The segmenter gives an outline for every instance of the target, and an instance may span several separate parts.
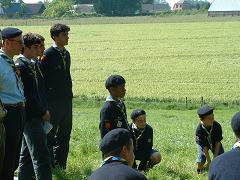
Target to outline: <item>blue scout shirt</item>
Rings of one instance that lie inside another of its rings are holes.
[[[0,97],[4,105],[5,104],[15,104],[20,102],[24,102],[25,100],[23,89],[23,85],[21,80],[20,77],[18,77],[11,66],[10,62],[14,63],[12,59],[5,54],[1,49],[0,52]]]

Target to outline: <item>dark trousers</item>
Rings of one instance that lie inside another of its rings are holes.
[[[25,119],[25,109],[22,107],[16,107],[18,108],[12,107],[4,107],[6,108],[8,112],[4,120],[4,125],[6,134],[5,147],[5,154],[3,168],[2,174],[0,175],[0,179],[3,180],[12,180],[14,176],[14,172],[17,168],[18,166],[20,153],[22,138],[23,131]]]
[[[53,166],[58,166],[61,168],[65,169],[66,167],[67,160],[69,149],[69,144],[72,127],[72,99],[67,99],[61,100],[63,99],[60,99],[56,100],[49,100],[49,108],[51,116],[51,120],[50,121],[53,126],[53,128],[48,135],[48,142],[49,148],[52,158],[52,162]]]
[[[0,175],[2,172],[3,164],[5,152],[5,129],[3,123],[1,121],[1,116],[0,119]]]
[[[23,134],[22,146],[20,155],[19,168],[19,174],[18,176],[19,180],[31,180],[35,179],[42,180],[51,180],[52,178],[51,163],[50,155],[47,144],[47,135],[44,131],[43,127],[43,123],[41,119],[33,119],[31,120],[26,122]]]

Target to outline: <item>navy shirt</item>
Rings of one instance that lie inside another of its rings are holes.
[[[210,165],[209,172],[209,180],[239,180],[240,164],[240,150],[239,148],[235,148],[231,150],[230,151],[223,154],[214,158]]]
[[[102,138],[110,131],[117,128],[124,128],[129,130],[128,124],[127,120],[126,109],[124,102],[122,100],[118,100],[118,101],[113,100],[111,96],[110,96],[108,97],[107,97],[106,101],[100,113],[100,122],[99,126],[101,137]]]
[[[48,99],[56,100],[60,98],[61,99],[68,99],[73,97],[72,88],[72,81],[70,73],[70,68],[71,60],[69,52],[65,49],[63,50],[64,52],[64,57],[57,48],[52,46],[45,51],[42,60],[42,66],[43,74],[45,79],[46,91]]]
[[[47,107],[46,101],[45,99],[46,97],[41,95],[40,91],[44,88],[44,84],[40,81],[38,81],[42,78],[37,65],[33,60],[27,59],[25,56],[21,55],[17,58],[16,65],[17,68],[20,72],[21,76],[25,89],[24,94],[26,98],[26,110],[27,120],[31,120],[33,118],[40,118],[46,113]]]
[[[104,165],[95,171],[88,179],[89,180],[147,180],[147,178],[142,174],[138,172],[134,169],[130,167],[122,162],[117,161],[113,161]]]
[[[134,143],[135,147],[134,149],[135,159],[140,160],[147,161],[149,158],[151,154],[153,145],[153,130],[151,126],[147,124],[146,124],[145,128],[140,130],[136,128],[135,124],[131,123],[129,127],[130,127],[131,130],[134,137]]]
[[[214,121],[212,127],[207,129],[200,123],[199,124],[197,127],[196,132],[196,143],[200,145],[202,147],[208,147],[208,148],[213,150],[215,147],[216,142],[221,142],[222,138],[223,140],[222,133],[222,129],[220,124],[216,121]],[[213,148],[213,149],[211,148],[212,146]]]

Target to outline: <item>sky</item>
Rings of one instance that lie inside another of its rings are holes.
[[[23,2],[28,3],[36,3],[40,1],[41,0],[23,0]],[[172,8],[172,6],[173,6],[175,2],[180,1],[178,0],[166,0]],[[207,1],[211,2],[214,0],[209,0]]]

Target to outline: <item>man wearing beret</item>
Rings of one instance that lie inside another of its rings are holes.
[[[99,126],[101,137],[102,138],[110,131],[117,128],[122,128],[129,129],[126,112],[126,108],[124,102],[120,99],[125,96],[126,91],[125,86],[126,81],[125,80],[122,76],[118,75],[112,75],[107,78],[107,79],[105,83],[105,88],[109,91],[110,95],[106,98],[106,101],[100,113],[100,122]]]
[[[221,142],[223,138],[222,135],[222,130],[221,126],[218,122],[214,120],[213,108],[209,106],[204,106],[200,108],[199,108],[197,112],[200,119],[200,122],[196,130],[196,140],[198,153],[197,162],[197,172],[200,173],[202,172],[204,168],[203,167],[207,159],[207,164],[206,168],[208,168],[211,162],[211,159],[208,152],[210,149],[215,157],[225,152],[221,143]]]
[[[101,142],[99,147],[103,154],[104,159],[101,167],[94,172],[89,178],[89,180],[141,180],[145,180],[147,179],[144,175],[132,168],[133,162],[134,162],[133,143],[130,132],[128,130],[121,128],[117,128],[107,133],[103,138]]]
[[[13,57],[21,53],[23,46],[22,31],[16,28],[9,27],[2,30],[3,45],[0,51],[0,99],[1,99],[5,109],[7,110],[7,114],[3,121],[6,133],[5,150],[5,154],[4,161],[3,170],[0,176],[0,180],[9,180],[14,178],[14,172],[18,166],[20,150],[21,146],[22,136],[25,118],[25,99],[23,91],[23,85],[19,74],[17,70],[13,61]]]
[[[233,117],[231,121],[231,126],[234,133],[237,139],[237,141],[234,145],[232,149],[232,150],[221,155],[215,158],[212,162],[210,166],[209,173],[209,180],[235,180],[239,179],[240,163],[240,112],[237,112]]]

